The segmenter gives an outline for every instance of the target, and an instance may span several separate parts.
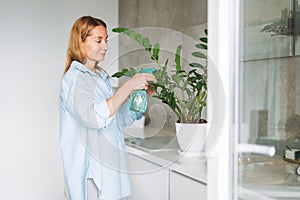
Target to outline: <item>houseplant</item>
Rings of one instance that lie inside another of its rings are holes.
[[[156,65],[156,69],[153,73],[157,79],[157,83],[152,83],[154,87],[154,93],[153,97],[160,99],[163,103],[167,104],[176,115],[178,119],[176,127],[183,124],[193,124],[198,127],[199,124],[207,124],[206,120],[202,118],[203,107],[206,107],[207,91],[207,57],[205,54],[207,50],[207,29],[204,30],[205,36],[198,39],[201,41],[194,46],[203,52],[196,51],[191,53],[195,58],[200,59],[205,63],[204,65],[197,62],[188,63],[188,67],[183,65],[181,54],[182,52],[182,44],[178,45],[174,54],[174,60],[175,70],[168,70],[169,58],[162,62],[159,61],[160,46],[158,42],[152,45],[149,38],[142,35],[143,34],[137,33],[133,29],[117,27],[111,31],[126,35],[137,42],[142,45],[146,52]],[[112,76],[119,78],[125,76],[130,77],[134,76],[137,72],[135,68],[131,68],[127,69],[123,69]],[[192,128],[193,131],[188,131],[193,133],[199,128]],[[193,134],[193,138],[195,138],[195,134]]]

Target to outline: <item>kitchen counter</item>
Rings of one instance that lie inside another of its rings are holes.
[[[267,156],[249,154],[249,156],[243,155],[243,159],[239,159],[238,172],[238,196],[242,199],[260,199],[265,200],[278,199],[291,200],[300,199],[300,177],[295,173],[296,167],[299,165],[282,160],[282,156],[275,156],[271,158]],[[203,183],[206,185],[207,181],[207,160],[199,157],[192,157],[179,155],[175,137],[155,137],[157,138],[137,139],[126,139],[126,146],[127,152],[147,161],[151,162],[159,166],[159,168],[167,168],[171,170]]]
[[[156,164],[162,168],[168,168],[173,171],[179,173],[196,180],[205,184],[207,183],[207,168],[206,159],[198,157],[194,157],[181,155],[177,152],[179,148],[177,142],[176,137],[158,137],[142,139],[134,138],[126,139],[126,148],[127,152],[148,161]]]

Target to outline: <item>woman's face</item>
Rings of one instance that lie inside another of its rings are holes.
[[[97,26],[91,30],[90,29],[89,35],[88,35],[83,43],[83,48],[85,49],[87,57],[86,60],[87,63],[91,63],[99,62],[104,60],[105,54],[108,49],[107,40],[108,37],[106,28],[104,26],[98,25],[100,26]]]

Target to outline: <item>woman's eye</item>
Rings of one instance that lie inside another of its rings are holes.
[[[103,40],[106,44],[108,41],[108,39],[102,40],[104,39],[98,39],[100,40],[95,40],[95,42],[100,44],[100,42],[101,44]]]

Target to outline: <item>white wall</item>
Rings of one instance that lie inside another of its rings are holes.
[[[90,15],[101,18],[108,23],[108,30],[118,25],[118,0],[51,0],[3,0],[0,7],[0,138],[0,199],[13,200],[58,200],[63,199],[63,177],[59,147],[59,100],[58,96],[65,58],[68,37],[71,26],[76,19],[82,15]],[[116,57],[117,48],[111,46],[107,59]]]

